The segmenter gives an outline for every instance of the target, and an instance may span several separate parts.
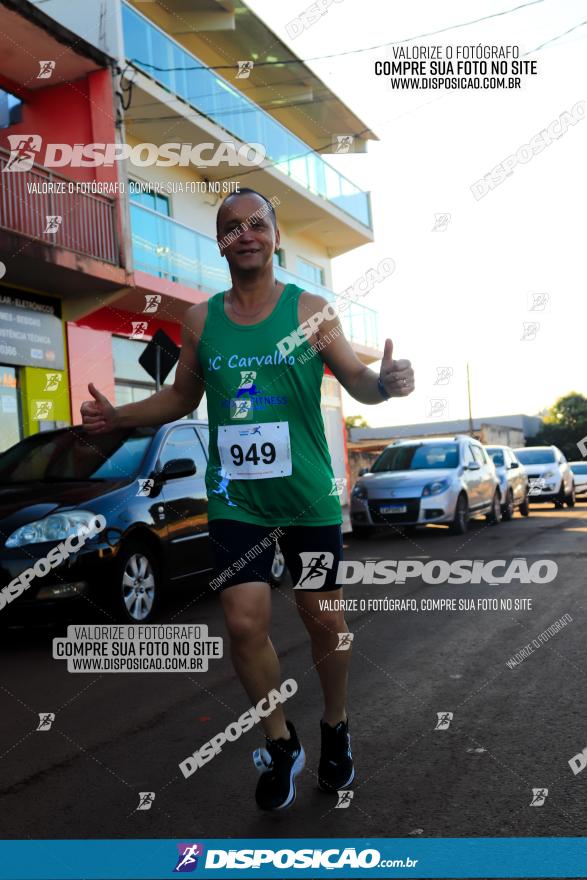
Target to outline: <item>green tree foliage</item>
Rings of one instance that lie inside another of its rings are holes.
[[[369,427],[367,421],[363,417],[358,415],[348,416],[345,418],[345,422],[347,429],[354,427]]]
[[[577,392],[571,392],[557,400],[544,417],[544,422],[543,426],[536,436],[527,440],[527,445],[556,445],[570,461],[580,459],[582,455],[577,445],[581,440],[587,437],[587,397]]]

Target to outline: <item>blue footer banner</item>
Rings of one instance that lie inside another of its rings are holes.
[[[343,839],[287,839],[131,840],[17,840],[0,842],[0,879],[5,880],[113,880],[159,880],[181,874],[221,878],[228,877],[273,878],[314,877],[515,878],[567,878],[583,876],[587,862],[587,838],[492,838],[407,840],[403,838]]]

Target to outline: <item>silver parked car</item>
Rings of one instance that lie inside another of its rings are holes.
[[[583,461],[570,461],[569,465],[573,473],[575,487],[576,499],[578,501],[587,501],[587,462]]]
[[[503,520],[509,520],[513,517],[516,507],[520,512],[522,516],[529,516],[529,479],[525,468],[517,458],[514,450],[507,446],[486,446],[487,451],[492,459],[495,467],[500,486]]]
[[[526,468],[530,482],[529,495],[531,503],[553,502],[556,507],[561,509],[565,503],[569,508],[575,506],[575,491],[573,473],[563,453],[555,446],[531,446],[514,449],[516,456]]]
[[[360,476],[351,493],[351,520],[354,534],[364,535],[380,527],[414,527],[431,523],[448,524],[454,533],[463,534],[467,529],[470,516],[484,513],[495,525],[501,521],[501,493],[494,465],[481,443],[471,437],[458,435],[452,438],[428,438],[412,440],[398,440],[386,447],[370,468],[360,472]]]

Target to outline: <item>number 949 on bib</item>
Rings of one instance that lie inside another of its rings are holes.
[[[292,474],[292,467],[289,425],[286,421],[253,424],[223,425],[218,426],[218,447],[220,459],[226,477],[232,480],[239,479],[261,479],[288,476]]]

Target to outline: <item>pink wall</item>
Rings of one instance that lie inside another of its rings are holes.
[[[112,334],[127,335],[132,331],[131,322],[145,320],[145,315],[117,310],[106,307],[98,310],[77,322],[67,322],[67,329],[72,425],[81,423],[80,408],[82,402],[91,398],[87,387],[90,380],[113,403],[115,399],[115,385],[112,349]],[[161,320],[155,320],[152,315],[148,315],[149,325],[149,338],[159,329],[163,329],[177,345],[181,345],[181,325]]]
[[[114,402],[115,389],[114,380],[111,333],[106,330],[97,330],[67,322],[67,334],[72,424],[81,424],[80,407],[82,402],[91,398],[87,386],[90,381],[112,402]]]

